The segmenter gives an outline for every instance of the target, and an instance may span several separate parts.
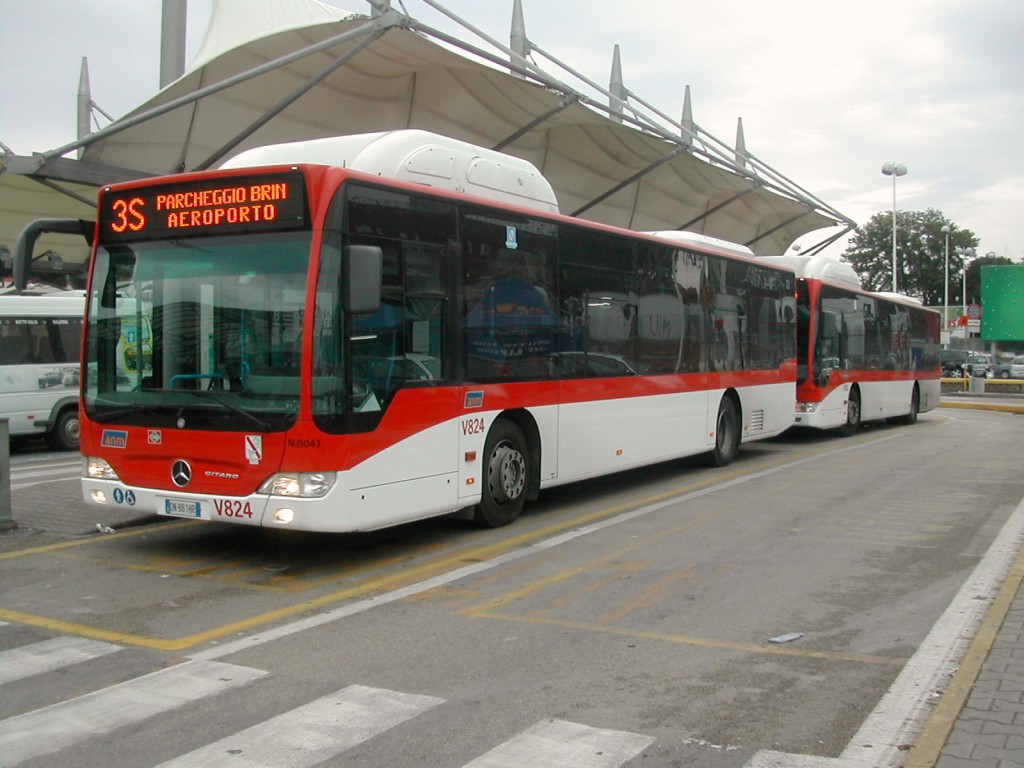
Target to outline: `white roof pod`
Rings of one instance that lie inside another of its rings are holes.
[[[875,296],[892,299],[904,302],[913,303],[921,306],[925,306],[919,298],[896,292],[886,291],[877,291],[871,293]]]
[[[863,290],[861,277],[849,264],[824,255],[805,256],[801,255],[787,256],[763,257],[759,260],[790,268],[801,278],[819,279],[838,284],[843,284]],[[874,296],[923,306],[923,302],[914,297],[903,294],[886,291],[873,291],[869,294]]]
[[[808,256],[803,255],[785,256],[761,257],[760,260],[788,268],[794,271],[799,278],[819,279],[835,283],[848,285],[859,289],[863,287],[860,276],[848,263],[839,261],[833,258],[821,254]]]
[[[649,231],[644,233],[675,242],[682,245],[690,245],[708,248],[732,254],[750,257],[755,257],[754,252],[749,248],[740,244],[718,238],[683,230],[661,230],[659,231]]]
[[[246,150],[225,161],[220,167],[231,168],[287,164],[312,164],[338,166],[400,180],[453,191],[552,213],[559,213],[557,200],[550,184],[532,163],[516,157],[422,130],[409,129],[341,136],[270,145]]]

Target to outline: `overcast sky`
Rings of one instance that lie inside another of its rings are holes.
[[[684,87],[690,85],[696,123],[731,145],[741,116],[748,151],[859,224],[892,207],[892,181],[880,172],[885,160],[904,163],[909,172],[896,182],[897,206],[904,211],[933,208],[980,238],[979,253],[991,252],[1020,261],[1024,256],[1024,8],[1019,0],[868,0],[843,4],[809,0],[522,0],[528,38],[600,84],[608,84],[613,46],[620,45],[625,86],[673,118],[681,116]],[[160,0],[0,0],[0,140],[18,154],[49,150],[75,139],[76,97],[82,57],[88,58],[93,100],[116,118],[146,100],[158,89]],[[442,0],[444,5],[491,36],[507,44],[513,0]],[[213,0],[189,0],[189,60],[201,44]],[[454,27],[420,0],[405,0],[410,15],[449,30]],[[327,4],[365,13],[370,6],[361,0],[335,0]]]

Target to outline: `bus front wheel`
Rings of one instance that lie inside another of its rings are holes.
[[[716,420],[715,446],[708,457],[712,466],[722,467],[731,463],[737,457],[740,441],[740,429],[737,408],[733,399],[728,396],[724,396],[720,404]]]
[[[846,423],[842,426],[838,428],[838,433],[844,437],[849,437],[855,435],[861,424],[861,402],[858,390],[851,390],[847,403],[847,416]]]
[[[495,528],[510,524],[519,516],[526,500],[528,480],[528,468],[526,440],[518,426],[509,420],[500,419],[492,426],[485,443],[484,485],[481,500],[474,513],[474,521],[481,526]]]

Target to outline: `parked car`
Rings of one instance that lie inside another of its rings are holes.
[[[975,377],[994,378],[996,370],[996,365],[994,357],[988,354],[980,354],[976,353],[968,356],[965,367],[969,376]]]
[[[1005,363],[1000,363],[997,367],[997,377],[1005,379],[1024,379],[1024,356],[1018,356]]]
[[[964,376],[965,366],[968,356],[968,352],[964,350],[940,350],[941,376],[949,378],[961,378]]]

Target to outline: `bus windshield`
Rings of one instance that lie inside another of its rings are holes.
[[[189,427],[218,430],[281,431],[292,425],[298,413],[304,302],[311,238],[308,231],[230,235],[99,245],[95,257],[86,346],[85,409],[90,418],[102,423],[159,427]]]

